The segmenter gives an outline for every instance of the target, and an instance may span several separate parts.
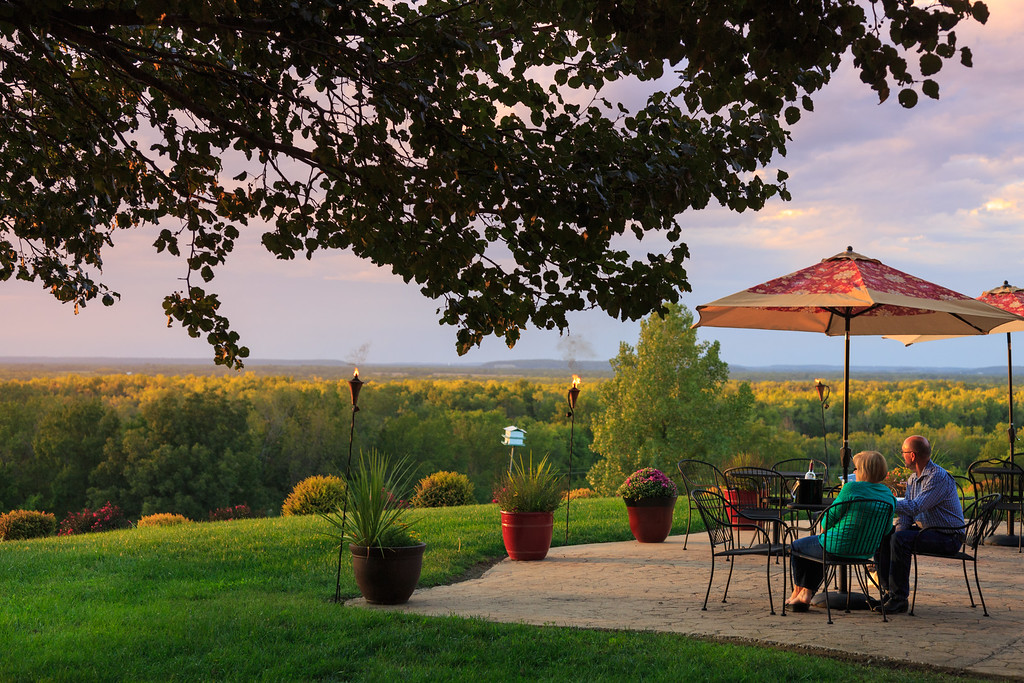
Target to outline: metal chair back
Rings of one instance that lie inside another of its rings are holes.
[[[691,529],[692,516],[695,505],[692,498],[693,491],[702,488],[724,490],[727,485],[724,475],[720,469],[713,464],[702,460],[694,459],[683,459],[677,462],[677,469],[681,477],[684,490],[687,496],[687,528],[683,550],[687,548],[688,539]]]
[[[973,462],[968,468],[968,477],[971,482],[975,497],[979,498],[994,494],[1000,494],[1000,498],[995,507],[997,518],[1003,510],[1017,515],[1019,521],[1024,523],[1024,468],[1009,460],[992,458]],[[1008,533],[1012,533],[1012,517],[1007,520]],[[988,526],[989,534],[994,533],[997,523]],[[1018,537],[1018,552],[1024,551],[1024,547]]]
[[[704,523],[711,547],[712,562],[708,585],[702,610],[706,610],[714,575],[716,558],[722,557],[734,560],[729,563],[729,574],[721,602],[726,602],[733,569],[736,563],[735,558],[746,556],[763,556],[767,558],[766,575],[770,614],[775,615],[771,584],[771,558],[783,556],[786,550],[783,546],[773,543],[766,532],[758,527],[754,527],[754,541],[747,547],[740,547],[739,538],[739,531],[744,525],[734,523],[730,514],[731,505],[720,493],[707,489],[699,488],[692,492],[692,498]]]
[[[871,561],[884,535],[893,527],[894,506],[886,501],[866,499],[854,499],[834,503],[822,514],[821,525],[823,537],[823,551],[821,556],[804,555],[791,550],[792,557],[798,556],[804,560],[823,564],[826,574],[823,582],[828,623],[832,625],[831,606],[828,587],[830,577],[838,568],[856,566],[862,568],[858,575],[864,588],[865,577],[873,583],[866,566]],[[883,609],[882,614],[883,621],[888,621]]]

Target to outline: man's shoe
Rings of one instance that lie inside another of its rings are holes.
[[[892,596],[884,604],[884,609],[886,614],[895,614],[906,613],[909,608],[909,604],[908,599]]]

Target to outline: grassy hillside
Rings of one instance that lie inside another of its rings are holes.
[[[402,616],[334,604],[336,550],[325,523],[317,517],[292,517],[140,529],[0,544],[0,681],[342,680],[638,680],[907,680],[912,674],[758,648],[713,644],[673,635],[492,624],[473,619]],[[416,511],[419,532],[429,543],[421,586],[451,582],[474,566],[504,557],[495,505]],[[573,501],[572,542],[625,540],[630,537],[621,500],[601,499]],[[342,570],[343,595],[357,595],[347,558]],[[947,680],[928,674],[919,680]]]

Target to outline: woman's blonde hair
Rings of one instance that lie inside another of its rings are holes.
[[[877,451],[862,451],[853,456],[853,461],[857,472],[856,481],[866,481],[872,483],[879,483],[885,480],[888,474],[888,465],[883,455]]]

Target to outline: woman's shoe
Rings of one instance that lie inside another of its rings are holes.
[[[797,613],[805,613],[809,611],[810,604],[806,602],[801,602],[786,602],[786,607],[791,611]]]

